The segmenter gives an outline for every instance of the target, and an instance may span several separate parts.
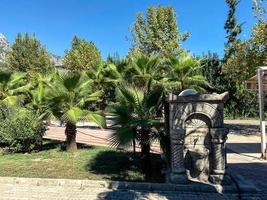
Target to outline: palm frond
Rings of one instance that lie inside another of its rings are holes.
[[[76,124],[79,120],[83,119],[84,115],[84,111],[77,107],[73,107],[68,110],[62,115],[61,120],[65,122],[69,122],[73,124]]]
[[[100,113],[94,112],[88,112],[86,116],[85,116],[87,120],[94,122],[100,126],[102,127],[104,126],[106,122],[104,117]]]

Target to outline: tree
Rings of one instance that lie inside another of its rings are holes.
[[[229,9],[227,19],[225,23],[224,30],[225,28],[226,32],[228,35],[226,36],[227,42],[225,46],[225,58],[226,60],[230,57],[235,53],[235,46],[237,42],[239,42],[239,41],[237,38],[237,37],[241,32],[242,31],[241,26],[243,25],[238,24],[237,21],[235,14],[236,12],[236,8],[240,1],[238,0],[226,0],[226,2],[228,5]]]
[[[253,7],[254,15],[257,20],[257,23],[253,26],[252,31],[251,38],[252,48],[254,53],[255,59],[256,63],[258,66],[267,65],[267,23],[266,16],[267,10],[266,12],[267,1],[265,0],[254,0],[253,3]]]
[[[101,91],[94,91],[89,79],[85,73],[74,72],[56,73],[53,83],[53,90],[51,93],[51,97],[49,97],[52,113],[55,117],[61,120],[66,123],[66,127],[65,131],[66,137],[66,147],[67,151],[72,152],[77,151],[76,136],[76,123],[80,120],[85,120],[93,121],[100,125],[104,124],[104,120],[100,113],[91,111],[86,108],[86,104],[98,101],[101,95]]]
[[[266,6],[267,1],[265,0],[253,0],[253,5],[252,9],[253,9],[254,16],[258,21],[259,22],[266,21],[265,18],[265,16],[267,12],[265,8]]]
[[[178,93],[184,90],[185,89],[192,88],[197,90],[198,91],[203,91],[205,87],[209,87],[208,83],[205,79],[200,73],[200,62],[187,54],[184,54],[179,57],[171,57],[167,60],[166,65],[168,66],[170,74],[162,81],[164,81],[166,86]],[[178,92],[177,90],[178,87]]]
[[[243,41],[237,38],[241,31],[241,25],[238,25],[235,15],[236,7],[240,1],[232,0],[228,0],[227,2],[230,8],[228,16],[226,23],[225,28],[228,34],[227,38],[228,40],[225,50],[225,54],[223,62],[223,70],[225,81],[226,79],[225,90],[229,90],[230,99],[226,105],[226,113],[234,117],[239,116],[249,116],[254,117],[257,113],[257,99],[254,93],[247,90],[244,84],[246,80],[255,74],[256,69],[260,66],[265,64],[267,59],[267,24],[262,15],[265,12],[258,2],[262,2],[265,0],[260,0],[254,1],[254,7],[253,5],[254,15],[258,20],[252,29],[250,38]]]
[[[105,117],[105,113],[104,113],[106,106],[106,100],[111,98],[115,96],[111,93],[114,93],[114,86],[118,83],[122,82],[123,80],[122,74],[119,73],[116,66],[113,64],[100,64],[91,68],[91,70],[87,71],[87,74],[90,79],[92,85],[95,90],[101,91],[101,95],[99,99],[99,108],[103,117]],[[103,126],[106,127],[106,124]]]
[[[163,56],[172,55],[176,55],[183,51],[180,43],[188,38],[189,33],[181,34],[179,32],[176,19],[176,15],[172,7],[170,6],[165,7],[159,6],[155,8],[154,6],[150,6],[147,10],[146,19],[143,14],[139,13],[137,14],[137,18],[131,31],[132,33],[134,43],[131,50],[131,53],[134,53],[135,51],[143,53],[148,56],[155,55]]]
[[[203,56],[203,57],[201,60],[201,72],[203,76],[204,76],[206,80],[212,87],[211,89],[210,87],[210,92],[212,92],[221,93],[226,91],[226,82],[225,75],[222,70],[222,62],[218,55],[218,54],[209,52],[207,55]]]
[[[53,75],[45,76],[41,74],[36,74],[36,75],[35,79],[32,79],[32,83],[34,86],[32,90],[28,93],[28,101],[26,105],[26,107],[30,110],[34,111],[35,114],[38,118],[38,120],[46,120],[51,114],[51,107],[52,105],[50,101],[49,103],[49,96],[51,95],[52,89],[52,81]]]
[[[116,129],[112,136],[110,137],[110,141],[112,145],[117,147],[120,146],[131,145],[132,142],[134,146],[136,141],[138,141],[141,147],[141,164],[143,172],[148,176],[152,175],[151,174],[151,170],[150,149],[152,141],[158,138],[159,133],[160,129],[163,125],[161,121],[162,113],[162,108],[163,88],[159,87],[153,88],[149,84],[147,90],[144,90],[144,88],[140,88],[129,86],[120,86],[117,91],[117,96],[118,104],[113,105],[111,113],[115,116],[114,120]]]
[[[3,104],[7,104],[5,105],[12,106],[21,103],[25,100],[26,96],[26,95],[30,90],[32,86],[31,83],[27,83],[26,78],[26,76],[22,73],[15,72],[13,73],[9,71],[0,71],[0,103]]]
[[[131,58],[130,58],[127,71],[125,72],[127,73],[129,77],[129,81],[133,83],[137,86],[141,87],[147,90],[148,84],[150,80],[155,81],[159,81],[161,78],[162,74],[160,74],[161,68],[163,66],[159,65],[161,64],[160,58],[157,56],[147,56],[144,54],[137,54],[137,55]]]
[[[85,70],[87,71],[96,66],[100,65],[102,61],[101,54],[100,52],[92,41],[88,42],[84,39],[81,39],[76,36],[75,35],[72,41],[72,45],[71,49],[65,52],[65,56],[63,61],[64,63],[65,68],[66,68],[73,71],[80,71]]]
[[[53,69],[53,65],[50,60],[48,54],[46,50],[41,44],[39,40],[34,35],[31,38],[27,32],[24,36],[24,37],[19,33],[16,38],[14,43],[11,47],[10,51],[8,51],[7,56],[7,64],[10,69],[13,70],[21,72],[26,72],[30,74],[30,75],[37,72],[41,73],[46,74],[52,70]]]

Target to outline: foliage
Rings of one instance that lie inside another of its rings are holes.
[[[4,119],[0,121],[0,136],[4,141],[5,144],[11,149],[15,151],[24,152],[29,152],[35,149],[40,147],[42,143],[42,137],[45,131],[45,127],[42,121],[38,120],[35,114],[23,108],[19,108],[15,107],[16,108],[10,108]]]
[[[226,48],[223,65],[223,70],[224,78],[226,81],[224,85],[226,89],[230,92],[230,99],[226,106],[227,113],[233,117],[240,116],[248,116],[253,117],[257,115],[257,104],[254,92],[248,91],[245,87],[245,81],[255,74],[257,67],[267,64],[267,39],[266,35],[267,31],[267,25],[266,21],[262,16],[265,12],[264,7],[259,4],[259,1],[254,1],[254,15],[258,20],[256,24],[252,27],[251,37],[247,39],[242,41],[236,38],[241,31],[241,25],[237,25],[236,19],[234,15],[238,1],[227,1],[230,7],[229,13],[225,28],[228,34],[227,38],[229,42],[226,44]]]
[[[149,56],[154,55],[165,56],[174,55],[178,55],[182,50],[180,43],[188,38],[189,34],[188,33],[182,34],[179,32],[176,19],[176,14],[171,6],[163,7],[159,5],[155,8],[154,6],[150,6],[147,10],[146,16],[145,18],[143,14],[139,13],[132,29],[132,34],[134,42],[131,52],[134,53],[135,51],[140,52],[144,54]]]
[[[257,91],[248,91],[242,83],[236,90],[234,93],[231,93],[230,99],[225,106],[225,114],[226,116],[231,118],[242,117],[257,117],[258,115],[259,110],[258,105],[258,96]]]
[[[260,66],[267,65],[267,20],[261,20],[255,25],[254,26],[252,30],[251,39],[250,43],[251,43],[252,54],[253,58],[254,65]]]
[[[200,63],[201,62],[187,54],[183,54],[179,57],[171,57],[167,60],[166,65],[168,66],[168,70],[170,73],[170,75],[166,77],[165,75],[164,79],[165,85],[172,91],[178,92],[178,93],[188,88],[196,89],[198,91],[204,91],[205,87],[209,87],[208,83],[205,79],[200,73],[201,65],[200,67]]]
[[[266,6],[267,1],[265,0],[253,0],[253,13],[255,18],[260,22],[265,21],[266,14],[267,12],[265,8]]]
[[[101,91],[94,91],[90,81],[85,73],[75,72],[65,72],[61,73],[57,73],[54,78],[51,95],[49,99],[51,107],[51,111],[54,116],[66,123],[66,128],[65,132],[67,137],[67,151],[77,151],[76,138],[76,123],[81,120],[93,121],[100,125],[104,125],[104,120],[101,114],[96,112],[90,111],[86,109],[86,105],[90,103],[98,101],[98,100],[101,95]]]
[[[65,122],[69,122],[75,124],[80,120],[86,119],[95,121],[100,124],[102,123],[97,113],[87,111],[85,107],[87,102],[91,102],[98,101],[99,96],[101,95],[101,91],[94,91],[89,79],[84,73],[72,72],[64,72],[62,73],[58,73],[55,75],[55,79],[53,83],[53,91],[49,100],[51,101],[53,112],[54,115]]]
[[[147,89],[150,79],[158,83],[161,78],[161,74],[159,73],[163,70],[161,70],[161,62],[159,57],[157,56],[147,56],[144,54],[138,54],[131,58],[130,59],[128,64],[128,68],[126,71],[127,77],[128,75],[128,80],[129,82],[134,84],[139,87],[141,87],[145,89]]]
[[[210,84],[211,88],[208,88],[208,91],[211,92],[222,93],[228,90],[227,86],[228,84],[224,72],[223,74],[222,66],[222,62],[218,55],[219,54],[213,53],[213,54],[209,52],[207,55],[203,56],[203,57],[201,61],[201,74],[205,77],[206,81]]]
[[[10,106],[21,103],[24,101],[26,95],[29,91],[31,87],[31,83],[27,83],[25,74],[17,72],[12,73],[11,71],[0,71],[0,102],[1,104],[5,104]]]
[[[42,120],[46,120],[51,114],[51,108],[52,104],[49,100],[49,96],[51,96],[53,75],[45,76],[41,74],[36,74],[35,78],[32,82],[33,88],[28,94],[27,102],[25,106],[29,109],[35,112],[38,119]]]
[[[226,2],[228,5],[229,9],[227,19],[225,23],[224,29],[225,29],[227,34],[229,34],[226,36],[227,42],[225,48],[225,59],[226,59],[232,56],[231,55],[235,53],[235,44],[239,41],[237,38],[237,36],[241,33],[242,29],[241,30],[241,25],[237,23],[237,20],[235,15],[236,11],[236,8],[240,1],[238,0],[226,0]]]
[[[149,84],[147,90],[144,90],[144,88],[138,88],[130,86],[122,86],[118,88],[117,99],[118,103],[114,105],[111,113],[114,115],[114,120],[116,129],[114,133],[110,139],[112,145],[115,146],[135,145],[135,140],[139,143],[141,147],[141,156],[142,168],[144,173],[149,176],[151,171],[150,150],[150,146],[152,142],[156,139],[158,139],[159,133],[163,127],[161,119],[162,115],[162,102],[163,88],[160,87],[152,88]]]
[[[71,49],[65,52],[64,63],[64,67],[70,70],[75,71],[80,71],[85,70],[89,71],[94,67],[100,65],[102,61],[101,54],[100,52],[92,41],[88,42],[84,39],[81,39],[76,36],[75,35],[72,41],[72,45]]]
[[[13,70],[21,72],[26,72],[30,74],[38,72],[41,73],[45,74],[50,71],[53,70],[53,65],[50,60],[48,54],[46,50],[41,44],[39,40],[34,35],[31,38],[27,32],[24,36],[24,37],[19,33],[16,38],[15,41],[11,47],[11,50],[8,52],[7,57],[7,64],[10,69]]]

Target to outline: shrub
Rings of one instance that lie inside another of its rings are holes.
[[[29,152],[40,147],[42,143],[42,137],[45,131],[45,127],[42,121],[37,120],[37,118],[34,113],[24,108],[10,108],[5,117],[0,123],[0,138],[2,138],[2,143],[6,144],[9,148],[9,149],[20,152]]]

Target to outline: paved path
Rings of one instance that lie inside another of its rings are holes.
[[[89,128],[78,128],[77,131],[77,135],[76,139],[77,143],[100,146],[110,146],[108,139],[111,135],[113,131],[110,129]],[[57,140],[61,141],[65,141],[66,137],[64,132],[65,128],[64,127],[50,126],[46,132],[43,138]],[[152,147],[152,152],[156,153],[160,153],[160,149],[159,144],[155,143],[154,143]],[[137,149],[139,148],[138,146]]]
[[[175,185],[176,188],[172,187],[173,185],[150,183],[111,182],[105,181],[79,180],[57,179],[20,178],[0,177],[0,199],[3,200],[136,200],[210,200],[238,200],[238,195],[234,193],[230,193],[223,195],[219,193],[216,193],[206,187],[206,189],[199,190],[200,188],[196,185]],[[117,188],[120,183],[122,188]]]

